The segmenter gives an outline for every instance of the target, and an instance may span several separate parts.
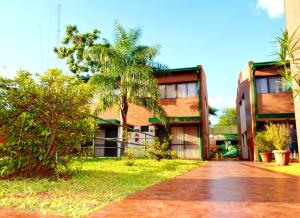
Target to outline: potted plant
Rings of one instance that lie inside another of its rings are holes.
[[[276,164],[281,166],[288,165],[289,163],[289,151],[285,149],[288,145],[290,142],[290,137],[289,130],[287,126],[283,124],[277,124],[269,123],[266,127],[266,138],[268,141],[272,141],[273,146],[277,150],[273,150],[273,151],[275,158]]]
[[[263,132],[258,132],[255,137],[254,141],[256,145],[257,148],[259,149],[261,158],[262,158],[262,162],[271,162],[272,160],[272,152],[270,152],[271,146],[271,142],[266,139],[266,131],[261,131]]]

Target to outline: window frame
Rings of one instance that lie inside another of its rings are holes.
[[[254,79],[256,80],[255,83],[255,87],[256,85],[257,86],[257,80],[260,79],[266,79],[267,81],[267,93],[258,92],[257,89],[257,87],[256,88],[256,94],[266,94],[283,93],[288,93],[292,91],[287,89],[283,89],[283,79],[285,79],[281,76],[279,75],[277,76],[258,76]],[[270,91],[271,87],[270,89],[270,78],[280,78],[281,84],[281,91],[279,92]]]
[[[169,83],[165,84],[167,83],[159,84],[160,91],[161,90],[161,86],[164,86],[164,90],[165,96],[160,96],[161,98],[159,99],[181,99],[194,98],[199,96],[199,91],[197,87],[197,83],[196,81],[194,82],[178,83]],[[167,93],[167,86],[170,85],[175,85],[175,93],[176,97],[172,98],[166,97],[168,96]],[[178,85],[185,85],[186,89],[186,92],[187,96],[185,97],[178,97]],[[196,91],[195,96],[189,96],[188,85],[189,84],[195,84],[196,86]],[[161,95],[161,92],[160,93]]]

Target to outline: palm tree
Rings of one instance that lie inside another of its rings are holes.
[[[300,40],[298,32],[297,34],[298,28],[293,32],[291,34],[288,30],[282,31],[281,36],[276,37],[279,47],[277,54],[279,58],[278,65],[282,67],[281,73],[283,77],[287,80],[290,86],[293,91],[294,102],[296,122],[298,135],[298,146],[300,149],[300,111],[296,108],[300,108],[300,58],[299,54],[300,50]]]
[[[141,34],[141,28],[125,30],[119,23],[115,23],[115,40],[113,44],[109,43],[106,39],[103,43],[95,45],[94,47],[87,51],[86,55],[92,60],[98,63],[101,72],[94,74],[90,81],[92,85],[94,85],[96,89],[97,102],[96,113],[102,112],[116,105],[117,105],[120,111],[120,115],[121,125],[127,126],[127,115],[130,103],[141,106],[152,112],[166,125],[167,117],[166,113],[159,103],[160,95],[159,90],[152,65],[154,57],[156,56],[159,50],[159,46],[155,46],[151,47],[138,44]],[[122,131],[122,138],[125,139],[125,129],[123,126]]]
[[[295,31],[290,34],[287,30],[283,31],[282,30],[281,36],[276,37],[277,42],[279,46],[278,50],[277,55],[280,58],[277,62],[278,65],[282,67],[281,73],[284,78],[289,82],[290,86],[293,90],[294,94],[294,96],[296,96],[300,95],[300,78],[299,80],[300,73],[300,69],[299,62],[300,64],[300,60],[299,56],[298,59],[296,53],[300,51],[300,39],[296,37],[297,32],[297,28],[296,31]],[[292,65],[296,67],[294,68],[292,72],[292,68],[289,66]],[[291,85],[293,84],[294,82],[296,86]]]

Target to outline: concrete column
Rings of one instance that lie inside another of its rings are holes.
[[[292,33],[298,28],[296,38],[300,40],[300,0],[285,0],[285,11],[286,23],[286,27],[290,35]],[[299,96],[295,98],[294,99],[295,115],[297,132],[298,144],[299,152],[300,150],[300,98]],[[300,60],[299,62],[300,56],[300,50],[298,50],[298,51],[295,58],[298,59],[296,64],[292,64],[291,67],[292,71],[292,75],[294,75],[299,72],[300,66]],[[294,90],[300,88],[294,80],[292,86]],[[298,79],[300,79],[300,77],[298,74]]]
[[[118,146],[117,151],[117,157],[121,157],[121,147],[122,143],[121,142],[117,142],[117,148]],[[122,137],[122,129],[121,128],[123,127],[119,126],[118,129],[118,139],[119,141]]]

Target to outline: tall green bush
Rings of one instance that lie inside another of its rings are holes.
[[[158,160],[156,161],[160,161],[162,159],[175,159],[177,158],[177,154],[175,151],[171,151],[169,148],[169,139],[165,138],[162,143],[158,138],[154,138],[152,142],[146,142],[146,150],[145,154],[148,158]]]
[[[89,116],[90,112],[89,102],[92,96],[91,89],[81,81],[76,78],[63,74],[59,69],[51,69],[43,75],[32,76],[29,72],[22,71],[13,79],[0,78],[0,127],[5,127],[7,142],[0,147],[0,156],[5,159],[0,167],[0,173],[7,178],[16,176],[35,177],[45,177],[55,175],[58,166],[62,164],[66,167],[72,156],[76,156],[83,151],[82,146],[91,140],[94,132],[94,120]]]
[[[267,141],[266,135],[266,131],[261,131],[263,132],[258,132],[255,137],[254,141],[257,148],[262,152],[267,152],[271,150],[271,146],[272,142],[271,143],[268,139]]]
[[[290,142],[290,137],[289,130],[287,126],[283,124],[279,124],[269,123],[265,126],[266,128],[266,140],[272,142],[273,147],[278,150],[283,150],[287,147]]]

